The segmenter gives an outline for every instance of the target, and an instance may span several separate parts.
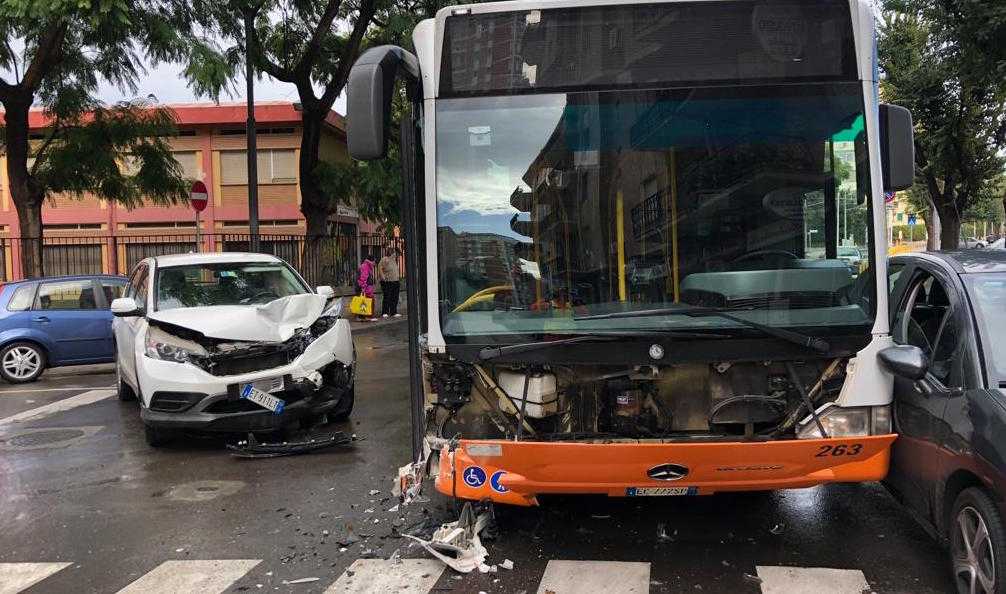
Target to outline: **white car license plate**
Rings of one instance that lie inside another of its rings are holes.
[[[698,487],[630,487],[626,489],[626,496],[681,496],[698,495]]]
[[[241,386],[240,397],[251,401],[271,411],[275,414],[281,414],[285,406],[285,401],[275,397],[259,389],[253,384],[245,384]]]

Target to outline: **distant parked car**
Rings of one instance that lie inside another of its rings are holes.
[[[1000,238],[988,244],[988,248],[992,249],[996,249],[1003,250],[1006,245],[1006,238]]]
[[[980,249],[986,247],[987,242],[977,238],[971,237],[962,239],[960,243],[960,247],[964,249]]]
[[[838,246],[837,257],[844,262],[849,267],[853,274],[857,274],[861,272],[864,259],[862,254],[858,248],[854,246]]]
[[[11,383],[21,383],[35,381],[46,368],[69,365],[113,362],[114,358],[110,307],[111,301],[122,294],[126,281],[125,277],[111,276],[68,276],[6,283],[0,289],[0,377]]]
[[[897,256],[890,260],[892,336],[900,346],[881,352],[881,358],[895,375],[893,421],[899,437],[893,445],[888,487],[949,547],[951,567],[959,593],[1000,593],[1006,589],[1006,419],[1006,305],[1006,251],[974,250]]]

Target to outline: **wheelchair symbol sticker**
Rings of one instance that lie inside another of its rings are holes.
[[[506,471],[498,470],[491,475],[490,481],[490,485],[493,490],[499,493],[505,493],[509,492],[509,489],[501,484],[500,480],[506,473]]]
[[[486,472],[481,467],[475,466],[470,466],[464,469],[462,478],[466,485],[473,488],[480,488],[486,481]]]

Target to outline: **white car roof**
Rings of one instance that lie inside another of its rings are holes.
[[[217,252],[213,253],[197,253],[181,254],[157,256],[153,258],[158,268],[201,264],[237,263],[244,262],[283,262],[283,260],[273,255],[257,253],[231,252]]]

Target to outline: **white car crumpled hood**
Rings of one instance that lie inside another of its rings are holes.
[[[280,298],[265,304],[253,305],[228,305],[179,308],[153,312],[147,315],[148,319],[194,330],[209,338],[239,342],[283,342],[292,337],[296,330],[311,326],[323,313],[327,300],[325,296],[309,293]]]

